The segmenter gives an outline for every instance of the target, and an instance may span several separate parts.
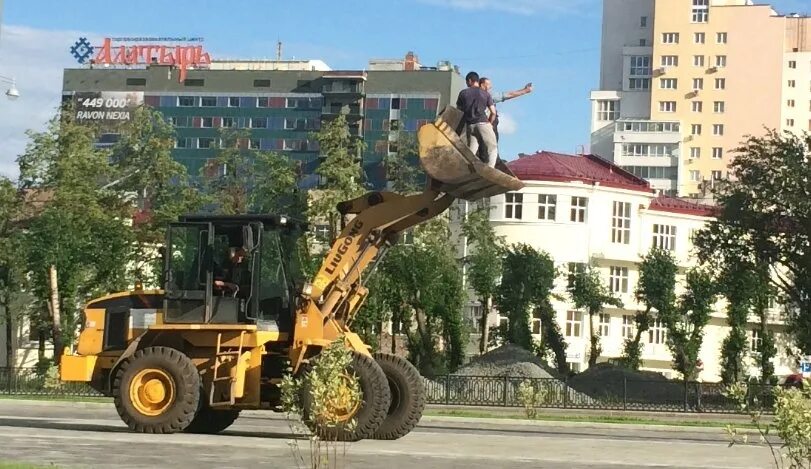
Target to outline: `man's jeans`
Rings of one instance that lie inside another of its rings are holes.
[[[480,123],[468,125],[467,130],[468,145],[473,154],[478,156],[478,151],[481,145],[484,151],[483,160],[491,167],[495,167],[498,156],[497,141],[493,126],[489,123]]]

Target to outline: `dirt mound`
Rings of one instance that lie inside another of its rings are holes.
[[[674,405],[684,400],[684,387],[681,382],[669,380],[659,373],[647,371],[636,371],[606,363],[601,363],[589,368],[568,380],[568,384],[576,390],[597,399],[606,400],[626,401],[630,404],[637,403],[657,403],[663,405]]]
[[[536,379],[546,379],[557,378],[556,373],[541,360],[530,352],[518,346],[511,344],[505,344],[471,360],[472,361],[458,370],[453,375],[458,376],[510,377]]]

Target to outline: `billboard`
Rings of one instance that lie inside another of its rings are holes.
[[[143,104],[144,98],[144,92],[117,92],[100,91],[96,92],[76,92],[73,97],[75,119],[80,122],[92,122],[107,125],[116,125],[130,121],[136,108]]]

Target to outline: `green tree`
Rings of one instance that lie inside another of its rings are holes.
[[[499,311],[509,317],[509,323],[506,341],[521,346],[528,350],[532,351],[532,341],[529,316],[532,309],[543,307],[550,297],[556,275],[556,270],[553,262],[547,253],[538,251],[526,244],[518,244],[510,247],[506,250],[503,261],[502,278],[496,294],[496,301]]]
[[[600,337],[594,327],[594,316],[600,314],[605,306],[622,307],[622,302],[604,284],[597,270],[590,266],[584,272],[574,273],[569,276],[567,289],[576,309],[585,310],[589,316],[590,345],[589,362],[589,367],[594,366],[602,351],[600,343]]]
[[[174,129],[160,113],[147,107],[140,107],[133,114],[133,119],[120,129],[120,137],[112,151],[112,161],[116,179],[108,184],[112,187],[120,187],[122,191],[138,194],[140,213],[133,222],[134,246],[134,277],[145,284],[162,285],[162,264],[156,248],[163,244],[168,223],[176,222],[182,214],[193,212],[200,208],[201,198],[198,190],[191,185],[185,167],[171,157],[175,139]]]
[[[788,132],[771,131],[760,137],[750,137],[738,148],[730,166],[730,178],[714,190],[720,208],[716,219],[698,233],[696,241],[700,257],[713,265],[726,266],[756,263],[768,266],[769,274],[766,278],[772,287],[785,298],[788,324],[798,346],[805,355],[811,353],[811,240],[811,167],[808,160],[811,153],[811,135],[798,136]]]
[[[21,280],[22,260],[20,256],[20,232],[18,221],[21,215],[21,201],[14,183],[8,179],[0,177],[0,309],[2,313],[0,319],[4,324],[6,343],[7,367],[14,367],[15,360],[13,343],[15,315],[12,306],[12,299],[19,290]]]
[[[214,160],[209,164],[201,169],[204,185],[205,194],[209,203],[217,213],[225,215],[243,214],[248,213],[250,204],[250,192],[254,171],[254,151],[249,150],[246,142],[250,137],[250,132],[245,129],[235,129],[225,128],[220,131],[221,145]]]
[[[482,306],[482,315],[480,323],[481,334],[479,350],[482,354],[486,352],[489,341],[489,327],[490,305],[497,292],[499,280],[502,274],[502,259],[505,249],[505,244],[503,236],[497,236],[489,220],[491,207],[487,201],[465,216],[465,220],[462,224],[462,232],[465,237],[471,252],[464,261],[468,267],[467,271],[468,279],[472,288],[477,295]]]
[[[416,135],[410,132],[396,131],[396,152],[388,153],[384,158],[384,164],[387,180],[391,182],[391,189],[395,192],[402,194],[408,194],[418,192],[422,183],[424,185],[425,175],[419,163],[419,149]]]
[[[115,169],[109,164],[110,152],[94,147],[97,129],[74,122],[69,112],[59,112],[44,132],[29,132],[30,141],[25,152],[19,159],[21,188],[45,200],[37,216],[30,222],[23,240],[30,289],[36,298],[36,309],[40,312],[31,322],[39,325],[50,323],[56,359],[60,358],[63,341],[71,344],[82,304],[92,296],[125,288],[128,283],[126,264],[132,257],[133,237],[129,226],[132,204],[120,188],[100,186],[103,182],[115,180]],[[52,268],[58,272],[57,288],[52,288],[49,273]],[[51,294],[58,294],[58,309],[50,308]],[[69,332],[64,338],[62,330]]]
[[[346,118],[342,115],[330,121],[323,122],[320,130],[310,137],[318,142],[320,149],[321,161],[315,172],[321,179],[321,184],[317,191],[312,191],[312,198],[309,202],[309,216],[314,220],[326,222],[329,227],[329,244],[332,244],[339,234],[341,217],[337,209],[338,203],[356,198],[364,193],[360,160],[361,155],[365,148],[363,140],[351,134]]]
[[[653,318],[651,312],[656,311],[659,316],[668,316],[676,300],[675,287],[675,278],[678,269],[672,256],[669,251],[653,248],[643,259],[639,266],[639,279],[635,294],[638,301],[645,305],[645,310],[637,313],[635,317],[636,332],[634,337],[625,341],[623,355],[623,360],[626,366],[632,369],[638,369],[641,364],[641,348],[640,343],[642,334],[649,329]]]
[[[673,367],[682,374],[684,381],[697,379],[698,357],[703,341],[704,329],[710,319],[712,308],[717,296],[715,281],[707,271],[699,269],[692,269],[686,273],[686,287],[678,302],[674,307],[665,309],[658,316],[664,324],[667,330],[667,343],[673,357]]]

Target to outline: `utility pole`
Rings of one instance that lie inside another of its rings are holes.
[[[282,42],[279,40],[277,40],[277,54],[276,59],[277,61],[281,61],[282,59]],[[1,3],[2,0],[0,0]]]

